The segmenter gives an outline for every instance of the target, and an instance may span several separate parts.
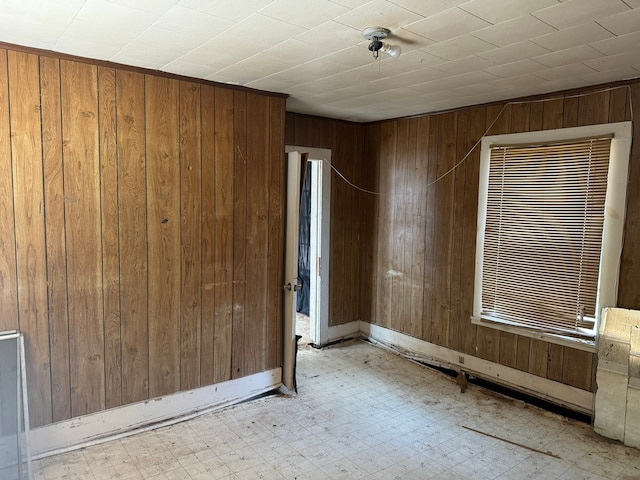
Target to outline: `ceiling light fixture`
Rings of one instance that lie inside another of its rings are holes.
[[[368,48],[373,53],[373,57],[377,60],[380,51],[384,52],[395,58],[399,56],[401,52],[401,47],[397,45],[390,45],[381,41],[386,38],[392,33],[389,29],[381,27],[369,27],[363,30],[363,35],[365,39],[370,41]]]

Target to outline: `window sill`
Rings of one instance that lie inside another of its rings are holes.
[[[474,316],[471,317],[472,324],[478,325],[535,339],[565,346],[572,348],[594,353],[596,352],[596,339],[582,339],[536,331],[535,329],[531,329],[505,324]]]

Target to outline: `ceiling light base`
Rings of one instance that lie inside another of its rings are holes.
[[[375,38],[379,40],[385,39],[391,33],[389,29],[381,27],[368,27],[363,30],[363,35],[365,39],[371,41]]]

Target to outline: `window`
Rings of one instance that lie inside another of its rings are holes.
[[[592,346],[602,306],[615,306],[624,219],[628,163],[631,138],[631,122],[556,130],[485,137],[482,142],[473,322],[531,336]]]

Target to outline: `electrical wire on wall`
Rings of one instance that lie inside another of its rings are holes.
[[[610,87],[599,90],[573,94],[535,100],[511,101],[507,102],[497,114],[493,120],[473,146],[469,150],[454,166],[431,182],[425,186],[429,188],[459,168],[471,154],[481,143],[483,137],[486,136],[491,129],[500,118],[508,106],[513,105],[517,105],[547,102],[572,98],[578,98],[601,93],[613,91],[623,88],[628,90],[629,107],[630,117],[632,122],[634,121],[633,114],[632,92],[630,85],[622,85],[614,87]],[[339,176],[349,185],[354,188],[365,193],[373,195],[383,195],[383,193],[369,190],[361,187],[348,180],[342,173],[327,160],[322,160]]]

